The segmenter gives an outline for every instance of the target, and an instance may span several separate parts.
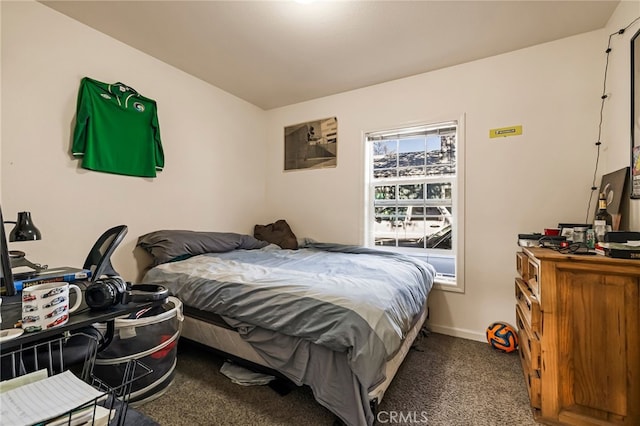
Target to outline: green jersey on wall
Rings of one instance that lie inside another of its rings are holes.
[[[77,102],[76,121],[72,149],[73,157],[82,158],[82,167],[91,170],[125,175],[147,177],[156,177],[156,173],[164,168],[164,155],[160,135],[156,102],[141,95],[132,88],[121,83],[108,84],[86,77],[81,80]]]

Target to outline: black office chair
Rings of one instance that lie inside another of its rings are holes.
[[[78,313],[86,311],[89,307],[87,304],[85,296],[87,288],[101,277],[115,277],[120,275],[115,270],[111,262],[111,256],[122,241],[127,233],[128,229],[126,225],[118,225],[107,230],[98,238],[91,248],[83,265],[83,269],[90,270],[91,274],[88,280],[73,282],[83,291],[83,300],[79,309],[74,312]],[[72,293],[70,303],[74,303],[74,295]]]
[[[92,274],[88,281],[81,283],[77,283],[85,294],[88,287],[101,277],[106,276],[110,277],[119,276],[113,267],[111,261],[111,256],[119,245],[123,240],[128,231],[127,225],[118,225],[107,230],[99,237],[90,250],[84,263],[83,268],[91,271]],[[67,343],[67,353],[79,352],[72,350],[75,347],[80,348],[79,353],[82,353],[82,349],[87,343],[87,335],[91,336],[99,340],[99,345],[97,351],[103,350],[111,341],[113,336],[114,328],[113,322],[107,322],[107,335],[103,336],[98,330],[91,326],[78,330],[78,333],[73,333]],[[83,301],[81,307],[78,311],[82,311],[88,308],[85,297]]]
[[[84,263],[83,268],[93,271],[89,281],[93,282],[103,276],[116,276],[120,275],[114,269],[111,263],[111,256],[115,250],[122,241],[129,230],[126,225],[120,225],[111,228],[104,232],[98,239],[91,249]]]

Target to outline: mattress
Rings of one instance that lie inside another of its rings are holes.
[[[183,324],[182,337],[186,338],[222,352],[265,367],[270,368],[266,362],[253,348],[249,343],[242,339],[239,333],[224,322],[219,316],[201,311],[198,311],[199,314],[194,315],[186,312]]]

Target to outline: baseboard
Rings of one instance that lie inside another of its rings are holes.
[[[437,324],[427,323],[427,329],[433,332],[446,335],[477,341],[486,342],[486,335],[475,331],[456,328],[438,325]]]

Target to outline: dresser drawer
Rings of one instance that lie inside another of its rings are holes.
[[[523,372],[531,407],[538,409],[541,409],[541,384],[540,371],[532,368],[531,359],[527,353],[527,345],[523,343],[526,339],[526,333],[524,329],[520,329],[518,333],[520,344],[518,349]]]
[[[518,331],[519,346],[520,355],[527,363],[531,371],[541,370],[541,347],[539,339],[531,330],[525,322],[523,318],[524,315],[519,305],[516,305],[516,319]]]
[[[531,290],[533,294],[536,299],[540,300],[540,283],[539,285],[540,278],[539,273],[540,273],[538,264],[532,259],[530,257],[528,260],[528,278],[526,281],[528,286]]]
[[[523,280],[527,281],[529,278],[529,271],[528,264],[529,266],[528,256],[523,252],[516,252],[516,268],[519,275]]]
[[[525,281],[519,278],[516,278],[515,283],[515,292],[517,304],[520,308],[522,312],[522,318],[527,324],[532,333],[540,337],[541,329],[541,315],[540,304],[533,294],[531,290],[527,285]]]
[[[527,370],[526,366],[523,362],[523,369],[525,377],[525,381],[527,389],[529,396],[531,408],[541,409],[541,380],[538,371]]]

